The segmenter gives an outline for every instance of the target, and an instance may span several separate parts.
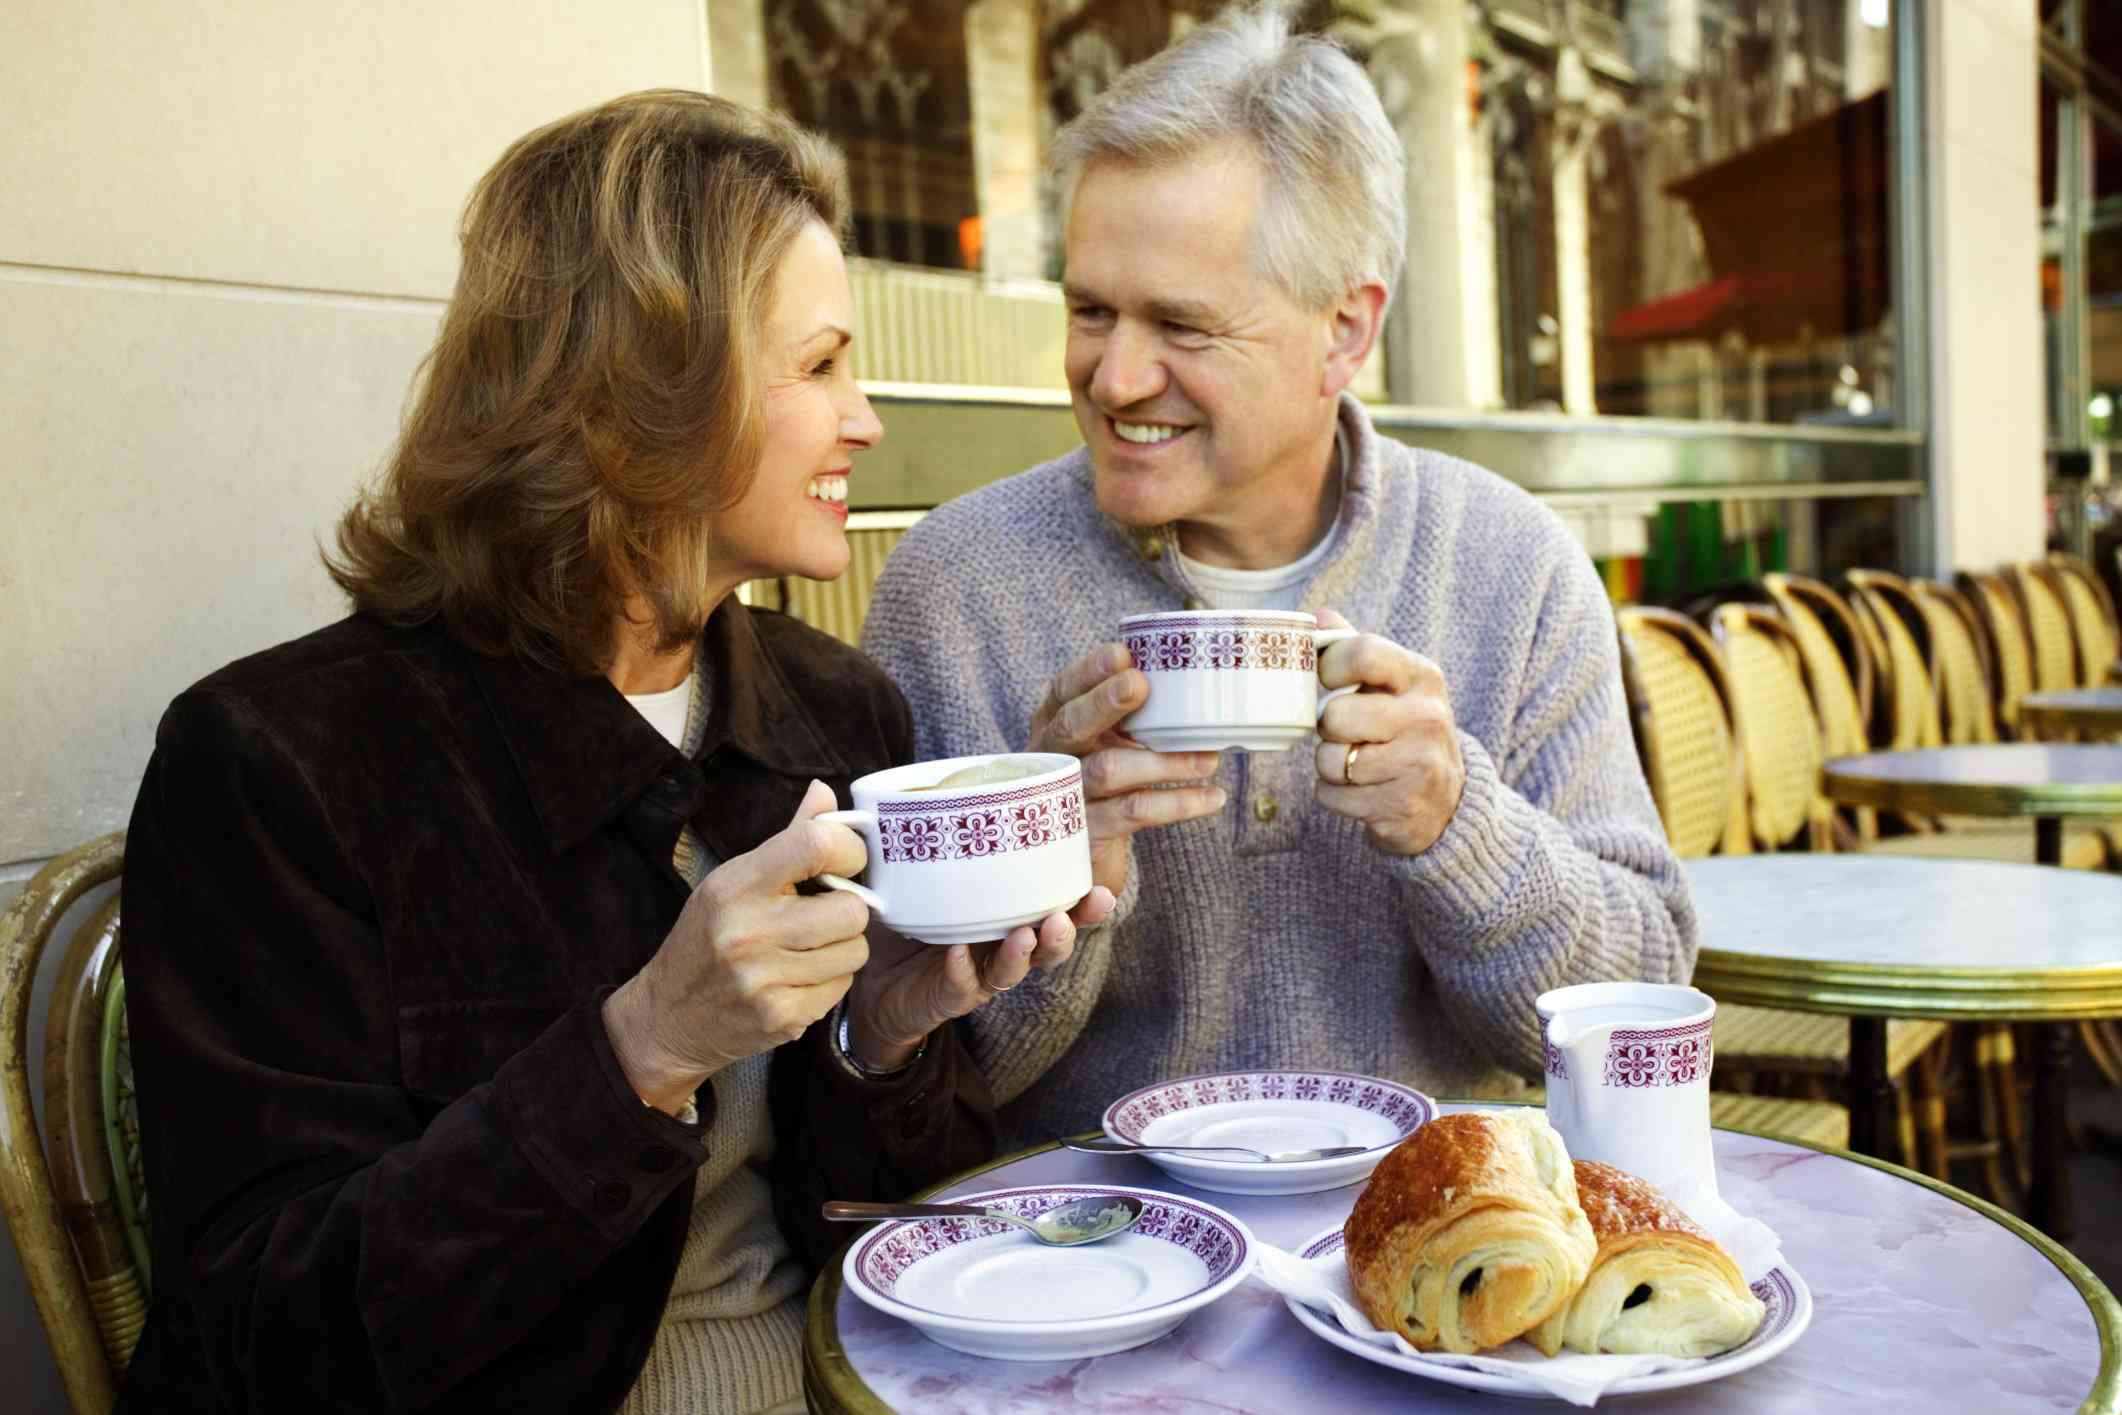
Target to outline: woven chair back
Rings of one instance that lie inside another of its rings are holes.
[[[105,1413],[115,1404],[116,1385],[144,1315],[144,1295],[119,1207],[103,1103],[103,1034],[116,978],[116,910],[105,909],[76,933],[55,981],[46,1040],[46,1135],[40,1135],[28,1088],[26,1050],[30,993],[40,961],[62,918],[94,888],[117,878],[123,868],[123,832],[96,840],[54,860],[32,879],[0,918],[0,1141],[0,1204],[73,1411]]]
[[[1734,738],[1729,696],[1713,646],[1691,621],[1668,611],[1629,606],[1616,616],[1634,666],[1634,685],[1641,695],[1639,722],[1645,770],[1670,843],[1681,858],[1698,858],[1719,852],[1743,853],[1748,847],[1737,745]]]
[[[2023,620],[2019,608],[2005,583],[1996,574],[1963,572],[1957,583],[1974,607],[1988,641],[1991,670],[1991,690],[1996,722],[2001,732],[2017,734],[2019,700],[2032,689],[2032,668]]]
[[[1854,599],[1884,650],[1883,688],[1889,706],[1887,747],[1896,750],[1941,745],[1943,738],[1936,687],[1929,661],[1909,624],[1923,622],[1922,612],[1905,582],[1887,572],[1858,570],[1849,573]]]
[[[1802,655],[1794,635],[1780,618],[1754,606],[1735,603],[1719,606],[1712,615],[1712,632],[1725,660],[1742,748],[1749,819],[1756,846],[1777,849],[1805,836],[1813,849],[1830,848],[1826,822],[1830,812],[1817,787],[1822,753],[1820,730],[1802,672]]]
[[[1993,705],[1990,697],[1988,669],[1972,608],[1956,589],[1932,582],[1918,581],[1909,584],[1927,626],[1934,679],[1937,683],[1944,742],[1949,745],[1989,744],[1997,739]]]
[[[2079,686],[2097,686],[2106,682],[2113,666],[2122,655],[2122,629],[2118,629],[2115,609],[2104,586],[2084,560],[2062,552],[2051,552],[2048,562],[2052,571],[2051,582],[2061,591],[2078,647]]]
[[[1861,633],[1845,603],[1826,585],[1799,576],[1772,574],[1764,577],[1764,584],[1790,630],[1805,664],[1805,677],[1821,729],[1823,750],[1830,756],[1863,753],[1869,746],[1867,731],[1870,661],[1862,647]],[[1847,637],[1855,643],[1866,691],[1860,693],[1857,681],[1822,617],[1840,612]]]
[[[2032,656],[2035,691],[2062,691],[2078,686],[2077,649],[2070,618],[2059,593],[2039,567],[2028,565],[2015,567],[2011,579],[2025,610]]]

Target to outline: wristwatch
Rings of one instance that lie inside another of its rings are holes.
[[[905,1062],[889,1068],[875,1068],[862,1061],[852,1047],[850,1035],[850,1014],[844,999],[837,1007],[838,1017],[832,1028],[833,1050],[843,1065],[859,1079],[875,1081],[897,1077],[916,1065],[925,1053],[928,1040],[924,1038],[913,1055]]]

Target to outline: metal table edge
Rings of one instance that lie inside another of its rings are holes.
[[[1955,1200],[2005,1228],[2041,1253],[2070,1280],[2088,1306],[2100,1341],[2101,1362],[2091,1390],[2079,1407],[2079,1415],[2122,1415],[2122,1305],[2085,1264],[2052,1238],[2005,1210],[1966,1191],[1903,1166],[1838,1147],[1817,1144],[1748,1127],[1719,1127],[1723,1130],[1793,1145],[1877,1169]],[[809,1300],[804,1341],[804,1389],[809,1408],[830,1415],[897,1415],[857,1375],[835,1332],[827,1332],[844,1285],[839,1259],[845,1244],[813,1285]],[[1061,1147],[1057,1140],[1031,1146],[964,1172],[918,1193],[918,1201],[1021,1159]],[[1509,1105],[1527,1102],[1466,1102],[1440,1099],[1439,1104]],[[1077,1138],[1093,1137],[1103,1132],[1087,1131]]]

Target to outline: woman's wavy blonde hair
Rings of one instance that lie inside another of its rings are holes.
[[[613,628],[631,594],[644,596],[662,649],[690,642],[709,616],[711,515],[741,499],[759,462],[763,433],[759,343],[777,266],[796,236],[813,220],[844,238],[848,200],[844,162],[826,142],[780,117],[683,89],[634,93],[556,122],[519,139],[473,189],[462,225],[460,276],[389,464],[342,518],[326,568],[359,608],[401,626],[440,620],[472,649],[584,674],[601,672],[615,653]]]

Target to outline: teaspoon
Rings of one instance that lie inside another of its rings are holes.
[[[1055,1246],[1075,1246],[1099,1241],[1132,1227],[1143,1214],[1143,1201],[1130,1195],[1102,1194],[1066,1202],[1028,1219],[998,1209],[974,1204],[932,1203],[876,1203],[828,1201],[821,1210],[825,1220],[864,1222],[883,1219],[941,1217],[967,1217],[1005,1222],[1027,1230],[1040,1242]]]

